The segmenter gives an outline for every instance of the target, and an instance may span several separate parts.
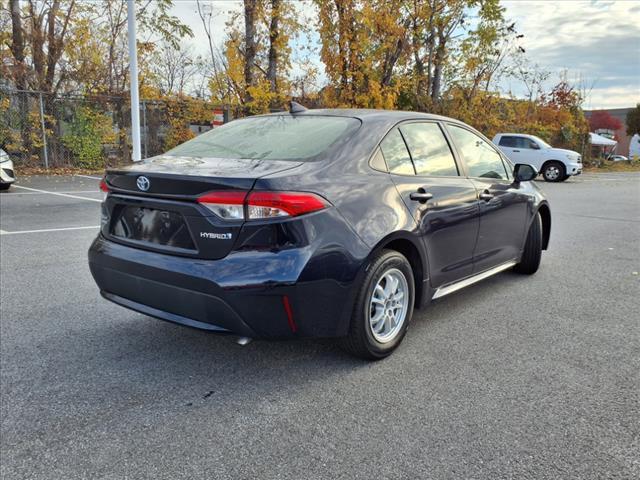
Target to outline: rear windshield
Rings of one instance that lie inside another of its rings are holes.
[[[359,127],[360,121],[354,118],[345,117],[276,115],[272,116],[254,117],[233,121],[221,127],[216,128],[170,150],[166,155],[175,156],[255,159],[294,160],[311,159],[324,151],[341,138],[351,133]]]

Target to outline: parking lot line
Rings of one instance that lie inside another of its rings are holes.
[[[99,226],[80,226],[76,227],[69,227],[46,229],[31,230],[15,231],[10,231],[0,230],[0,235],[12,235],[19,234],[38,233],[42,233],[62,231],[80,230],[91,229],[96,229],[101,227]]]
[[[97,190],[84,190],[82,191],[64,191],[54,192],[57,194],[75,194],[88,193],[93,194],[102,193]],[[12,192],[8,194],[3,194],[6,195],[43,195],[51,193],[47,191],[48,192]]]
[[[79,177],[93,179],[97,180],[101,180],[102,178],[102,177],[86,175],[77,174],[73,176]]]
[[[14,188],[24,189],[30,191],[49,194],[54,195],[78,199],[95,202],[101,203],[103,200],[74,195],[63,193],[49,191],[26,187],[19,185],[13,185]]]

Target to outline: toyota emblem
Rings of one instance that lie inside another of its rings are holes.
[[[147,177],[143,176],[139,176],[137,179],[136,183],[139,190],[144,191],[148,191],[150,187],[150,181]]]

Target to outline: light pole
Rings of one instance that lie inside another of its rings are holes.
[[[127,0],[128,32],[129,59],[130,65],[131,125],[133,153],[133,162],[141,161],[140,134],[139,107],[138,75],[137,62],[136,37],[135,4],[135,0]]]

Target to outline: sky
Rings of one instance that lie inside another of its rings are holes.
[[[578,79],[590,91],[584,109],[631,107],[640,102],[640,0],[539,1],[517,0],[502,1],[506,10],[505,15],[516,22],[516,29],[525,35],[521,43],[532,62],[553,73],[552,80],[557,80],[560,72],[567,69],[569,78]]]
[[[516,22],[516,30],[524,35],[521,42],[531,63],[551,73],[548,83],[549,87],[558,82],[562,73],[585,89],[587,96],[584,108],[591,109],[631,107],[640,102],[640,0],[502,0],[506,17]],[[206,37],[198,14],[195,0],[174,0],[173,13],[192,28],[195,37],[189,41],[197,53],[207,54],[208,50]],[[218,44],[224,40],[224,29],[230,10],[242,11],[242,2],[234,0],[204,0],[214,11],[213,21],[214,39]],[[500,86],[518,96],[524,96],[524,88],[513,80]],[[306,6],[305,11],[312,12],[312,7]]]

